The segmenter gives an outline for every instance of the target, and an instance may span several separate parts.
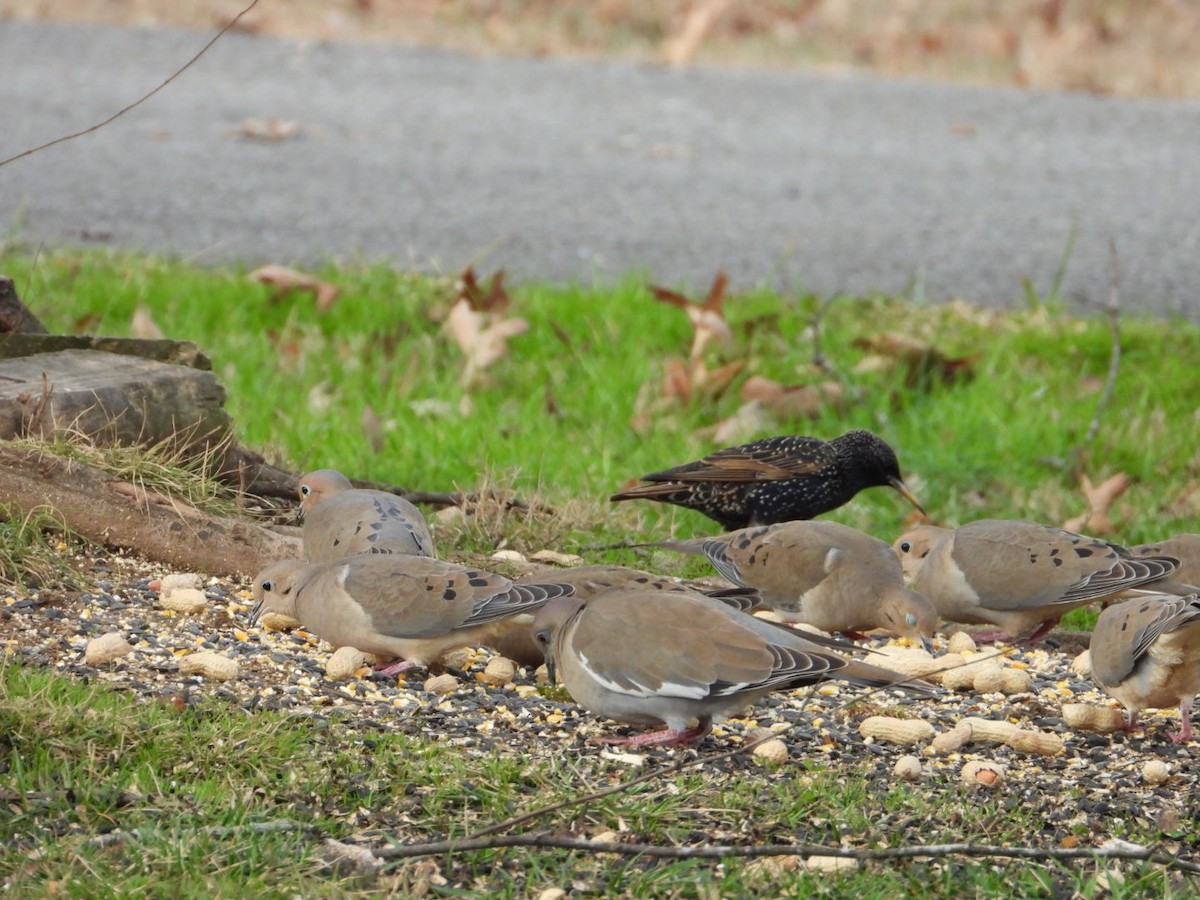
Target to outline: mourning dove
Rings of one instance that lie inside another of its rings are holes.
[[[761,605],[761,597],[757,591],[749,588],[712,588],[695,586],[667,577],[632,568],[613,565],[591,565],[539,571],[516,578],[517,583],[551,581],[573,585],[576,596],[585,601],[601,593],[614,590],[639,589],[651,591],[696,592],[717,598],[730,607],[747,612]],[[542,649],[529,629],[514,629],[507,634],[495,640],[492,647],[506,657],[527,666],[540,665],[543,661]]]
[[[398,657],[406,662],[386,670],[389,675],[418,666],[428,666],[448,650],[462,646],[486,645],[509,629],[528,628],[531,613],[552,598],[571,595],[573,588],[567,584],[546,583],[517,585],[504,576],[435,559],[401,555],[359,555],[332,563],[306,564],[294,559],[273,563],[258,574],[253,583],[254,606],[251,613],[251,624],[265,611],[283,613],[301,621],[311,631],[335,647],[352,646],[361,651],[387,657]]]
[[[1191,713],[1194,698],[1200,690],[1200,594],[1184,597],[1165,595],[1135,598],[1110,606],[1100,614],[1092,635],[1090,650],[1093,678],[1109,694],[1122,703],[1128,714],[1126,730],[1136,730],[1138,713],[1144,708],[1166,708],[1179,704],[1182,728],[1170,738],[1176,742],[1193,740]]]
[[[1160,541],[1129,548],[1133,554],[1141,556],[1168,556],[1178,559],[1180,564],[1172,578],[1177,582],[1183,582],[1190,586],[1200,586],[1200,533],[1182,533]]]
[[[638,745],[680,745],[699,740],[708,733],[714,720],[730,715],[775,690],[803,686],[833,678],[870,686],[902,685],[905,676],[847,658],[791,630],[731,608],[714,599],[695,594],[631,589],[602,593],[585,602],[576,596],[552,601],[534,617],[534,636],[543,646],[551,679],[560,679],[574,700],[597,715],[637,725],[666,725],[666,730],[608,741]],[[924,687],[914,685],[910,689],[928,693]]]
[[[893,545],[915,590],[929,598],[944,619],[958,623],[997,625],[1004,634],[983,634],[984,639],[1005,636],[1031,641],[1041,638],[1070,610],[1098,601],[1116,598],[1126,591],[1166,578],[1176,569],[1177,561],[1169,557],[1135,557],[1118,545],[1054,527],[1019,520],[979,520],[951,530],[928,525],[917,526],[899,537]]]
[[[745,529],[706,539],[661,542],[655,546],[707,556],[721,574],[735,584],[759,590],[764,603],[792,622],[802,622],[822,630],[852,633],[876,628],[920,641],[928,650],[933,646],[929,640],[939,624],[935,609],[922,595],[906,588],[901,567],[889,544],[841,523],[825,521],[798,521]]]
[[[433,540],[424,517],[415,506],[399,496],[384,491],[355,489],[347,478],[336,470],[322,469],[307,474],[300,480],[301,514],[303,518],[303,544],[306,561],[317,563],[330,562],[349,556],[366,553],[397,554],[431,557],[436,556]]]
[[[673,504],[698,511],[719,523],[726,530],[797,520],[807,520],[845,504],[861,490],[875,486],[891,486],[924,513],[919,502],[902,480],[894,450],[870,430],[853,430],[829,441],[798,435],[772,437],[715,452],[699,460],[641,477],[646,483],[614,493],[610,500],[646,499]]]

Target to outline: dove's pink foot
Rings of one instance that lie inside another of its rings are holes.
[[[972,632],[970,634],[973,640],[978,644],[1000,642],[1011,642],[1013,637],[1002,630],[991,630]]]
[[[396,662],[376,667],[374,671],[378,674],[388,676],[400,674],[421,667],[417,663],[407,660],[400,660]]]
[[[599,739],[602,743],[635,747],[662,746],[686,746],[702,739],[711,731],[712,725],[711,720],[703,720],[694,728],[679,730],[669,729],[652,732],[647,732],[627,737],[604,737]]]
[[[840,633],[841,636],[850,641],[864,641],[869,640],[869,636],[861,632],[853,630],[842,630]]]
[[[989,643],[1000,642],[1020,644],[1030,644],[1040,640],[1048,634],[1058,623],[1058,619],[1039,624],[1036,629],[1023,637],[1012,635],[1000,629],[973,632],[971,636],[978,643]]]

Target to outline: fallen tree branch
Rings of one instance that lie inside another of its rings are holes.
[[[228,31],[235,26],[239,20],[257,5],[258,0],[251,0],[248,6],[244,8],[217,33],[190,59],[181,67],[150,91],[138,99],[127,105],[104,120],[77,132],[61,136],[45,143],[18,153],[6,159],[0,160],[0,167],[64,142],[81,137],[99,130],[147,101],[172,82],[194,64]]]
[[[1096,848],[1046,848],[960,843],[924,844],[882,848],[833,847],[813,844],[768,844],[754,845],[708,844],[677,846],[595,840],[548,833],[456,839],[390,846],[371,851],[376,859],[394,861],[446,854],[520,847],[527,847],[671,859],[714,859],[824,856],[857,860],[861,862],[942,858],[950,856],[1047,861],[1094,860],[1122,860],[1148,862],[1193,875],[1200,875],[1200,863],[1155,848],[1113,839]],[[195,834],[218,838],[252,834],[303,832],[318,837],[324,833],[320,828],[286,819],[235,826],[213,826],[196,829]],[[142,841],[169,833],[154,827],[112,832],[87,838],[85,845],[104,847],[128,841]]]
[[[0,497],[24,513],[47,505],[56,510],[72,532],[94,543],[118,549],[133,549],[146,558],[182,569],[218,575],[251,576],[271,562],[300,555],[300,538],[282,535],[249,521],[212,516],[180,500],[166,498],[96,468],[43,451],[0,445]]]
[[[457,839],[386,847],[375,851],[376,857],[392,860],[511,847],[538,847],[588,852],[676,859],[711,859],[798,856],[829,856],[864,861],[876,861],[954,856],[983,857],[1058,861],[1078,859],[1109,859],[1146,861],[1193,874],[1200,874],[1200,864],[1154,848],[1114,840],[1095,848],[1045,848],[959,843],[916,845],[887,848],[855,848],[802,844],[733,845],[727,844],[707,844],[678,846],[600,841],[546,833],[497,836],[479,839]]]

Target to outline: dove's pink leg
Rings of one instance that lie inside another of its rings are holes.
[[[1170,735],[1172,742],[1188,742],[1193,740],[1193,732],[1191,720],[1192,704],[1191,697],[1180,702],[1181,728],[1178,733]]]
[[[698,741],[705,737],[711,730],[712,726],[711,720],[705,718],[696,726],[689,729],[677,730],[669,729],[652,732],[647,732],[627,737],[605,737],[598,739],[603,743],[636,747],[657,746],[684,746]]]

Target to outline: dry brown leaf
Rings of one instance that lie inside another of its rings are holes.
[[[699,359],[708,344],[714,342],[724,345],[732,343],[733,335],[725,318],[723,306],[728,278],[723,271],[718,271],[706,299],[700,303],[694,303],[684,295],[666,288],[653,285],[647,286],[655,299],[681,309],[685,312],[693,328],[693,338],[690,357],[693,361]]]
[[[465,297],[459,299],[450,310],[443,327],[454,339],[466,357],[466,362],[462,378],[463,384],[471,384],[483,370],[489,367],[508,352],[507,341],[511,338],[528,331],[529,325],[525,319],[517,317],[493,320],[492,314],[476,311]]]
[[[743,405],[730,416],[718,422],[713,426],[700,430],[698,434],[712,439],[714,443],[721,445],[734,445],[744,443],[768,428],[772,423],[772,417],[758,400],[751,400]]]
[[[239,136],[250,139],[270,142],[274,142],[292,139],[300,136],[300,127],[298,121],[273,118],[248,118],[243,121],[235,133]]]
[[[694,377],[694,386],[705,395],[711,398],[717,398],[724,394],[738,374],[746,367],[746,360],[736,360],[724,364],[715,369],[709,370],[700,363]]]
[[[501,269],[494,273],[486,290],[479,283],[472,266],[467,266],[460,275],[459,300],[465,300],[473,311],[499,313],[507,310],[511,305],[511,300],[504,286],[505,271]]]
[[[273,288],[272,299],[276,300],[289,293],[299,291],[312,293],[315,297],[318,312],[325,312],[332,307],[340,294],[340,287],[285,266],[274,264],[267,264],[251,272],[248,277],[253,280]]]
[[[1098,536],[1113,532],[1116,527],[1111,518],[1111,509],[1113,502],[1125,492],[1132,483],[1132,479],[1124,473],[1118,473],[1098,485],[1093,485],[1089,477],[1085,474],[1080,477],[1080,488],[1088,504],[1088,512],[1083,515],[1067,520],[1062,527],[1070,531],[1083,531]]]
[[[721,396],[746,365],[745,361],[732,361],[710,371],[701,358],[687,361],[677,358],[671,358],[665,362],[662,379],[662,396],[669,401],[686,404],[699,394],[713,399]]]
[[[911,389],[937,383],[950,384],[966,381],[974,376],[974,357],[950,357],[931,345],[906,336],[889,334],[855,339],[854,346],[867,350],[877,356],[863,359],[855,369],[860,372],[873,371],[885,367],[883,360],[890,361],[892,365],[902,370],[904,386]]]
[[[662,378],[662,395],[666,398],[684,404],[689,403],[693,392],[692,373],[687,363],[678,358],[671,358],[665,363]]]
[[[139,305],[133,315],[130,326],[130,333],[133,338],[148,340],[161,340],[166,336],[153,319],[149,311],[145,306]]]
[[[374,453],[378,454],[382,452],[384,444],[383,435],[383,425],[377,414],[370,405],[364,405],[360,418],[360,423],[365,437]]]
[[[742,400],[759,402],[776,416],[783,419],[806,418],[815,419],[828,409],[840,410],[845,408],[845,392],[841,383],[828,381],[813,385],[797,385],[785,386],[771,379],[756,375],[747,379],[741,390]]]
[[[76,319],[73,325],[73,333],[78,334],[85,334],[91,331],[101,319],[100,315],[93,313],[88,313]]]

